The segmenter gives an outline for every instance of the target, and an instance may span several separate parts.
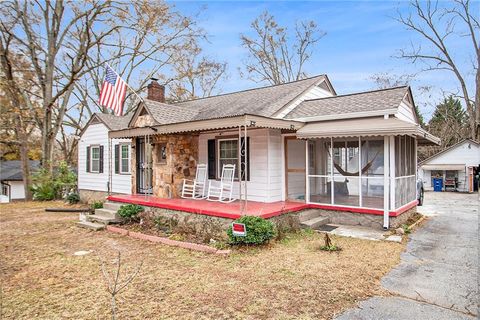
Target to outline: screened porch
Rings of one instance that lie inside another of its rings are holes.
[[[386,210],[393,211],[416,200],[416,139],[407,135],[400,136],[326,138],[307,139],[307,171],[306,196],[307,203],[336,206]]]

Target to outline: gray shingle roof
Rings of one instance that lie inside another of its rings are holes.
[[[154,119],[160,124],[164,124],[229,117],[247,114],[270,117],[309,88],[324,79],[324,75],[317,76],[293,82],[277,85],[252,89],[177,103],[171,105],[146,99],[145,101],[148,110]]]
[[[0,161],[0,181],[19,181],[23,180],[23,176],[21,164],[21,160],[12,160],[8,161]],[[36,160],[30,160],[29,165],[32,171],[36,171],[40,166],[40,162]]]
[[[119,130],[128,128],[128,124],[133,114],[133,113],[128,114],[124,116],[117,116],[109,114],[99,113],[95,113],[96,116],[111,130]]]
[[[287,119],[291,119],[318,116],[322,116],[369,111],[374,111],[398,108],[405,95],[408,91],[408,85],[400,87],[343,95],[304,101],[286,116]]]

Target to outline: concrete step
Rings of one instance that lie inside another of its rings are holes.
[[[106,208],[102,208],[98,209],[95,209],[95,215],[99,215],[106,217],[114,219],[118,219],[121,217],[117,215],[117,210],[105,209]]]
[[[304,228],[308,228],[315,229],[330,222],[330,218],[329,217],[325,217],[319,216],[321,217],[316,217],[312,219],[302,222],[301,221],[301,226]]]
[[[122,203],[112,202],[106,202],[103,204],[103,208],[106,209],[117,211],[119,210],[122,205],[126,205]]]
[[[317,217],[320,217],[321,215],[321,214],[320,210],[314,209],[307,209],[309,210],[305,210],[299,213],[299,218],[301,223],[302,222],[307,221]]]
[[[102,230],[105,228],[105,224],[103,224],[87,221],[81,221],[76,223],[77,226],[80,227],[93,230],[96,231]]]
[[[96,215],[89,215],[87,216],[87,220],[91,222],[97,222],[105,225],[109,224],[113,224],[122,222],[122,220],[118,218],[114,218],[102,215],[94,214]]]

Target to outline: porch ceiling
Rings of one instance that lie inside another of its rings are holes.
[[[417,137],[420,144],[440,144],[440,139],[430,134],[424,130],[418,125],[400,120],[396,118],[390,118],[386,119],[381,116],[376,118],[369,118],[334,121],[327,121],[311,123],[307,124],[297,131],[297,137],[305,139],[312,138],[348,137],[369,136],[411,135]]]
[[[240,126],[244,126],[261,128],[288,129],[296,130],[302,127],[304,123],[292,120],[274,119],[266,117],[251,115],[244,115],[240,116],[205,120],[201,120],[170,124],[147,127],[135,128],[113,131],[109,131],[109,138],[127,138],[139,136],[163,134],[171,134],[187,132],[198,132],[210,130],[236,128]]]

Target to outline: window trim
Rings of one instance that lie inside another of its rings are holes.
[[[90,169],[89,173],[100,173],[100,145],[90,145],[90,160],[89,158],[90,165]],[[98,149],[98,158],[94,160],[98,161],[98,168],[95,172],[93,169],[93,160],[94,162],[93,155],[93,149]]]
[[[119,160],[118,158],[119,164],[119,171],[118,169],[119,174],[131,174],[131,147],[130,143],[126,143],[125,142],[117,144],[119,145]],[[124,159],[128,159],[128,171],[123,171],[122,159],[123,161]],[[127,148],[127,158],[123,158],[122,155],[122,149],[125,145]]]
[[[236,151],[237,156],[236,159],[237,161],[235,169],[235,174],[234,181],[238,181],[238,170],[237,172],[239,165],[239,139],[231,136],[230,137],[224,136],[226,137],[218,137],[216,140],[217,151],[216,154],[216,163],[217,167],[216,174],[216,180],[220,180],[221,178],[221,172],[222,168],[220,165],[220,143],[223,141],[237,141],[237,153]]]

